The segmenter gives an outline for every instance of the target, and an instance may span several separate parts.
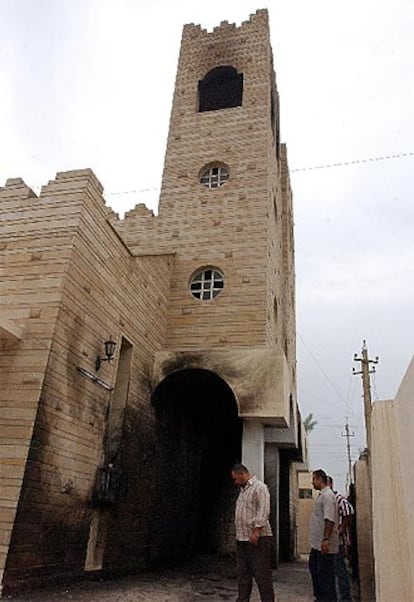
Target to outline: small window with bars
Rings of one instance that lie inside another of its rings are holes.
[[[227,167],[221,166],[211,166],[203,171],[201,175],[200,180],[201,185],[210,189],[217,188],[221,186],[228,181],[229,177],[229,171]]]
[[[203,300],[210,300],[216,297],[224,288],[224,278],[222,273],[215,269],[205,269],[196,273],[191,280],[190,287],[191,292],[194,297]]]

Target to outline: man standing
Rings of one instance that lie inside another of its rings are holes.
[[[244,465],[238,463],[232,467],[231,475],[235,484],[241,488],[236,504],[235,518],[237,546],[238,592],[237,602],[249,602],[252,589],[253,577],[256,581],[262,602],[274,602],[274,596],[271,563],[271,544],[272,532],[269,521],[270,505],[270,498],[267,486],[250,473]]]
[[[320,492],[316,500],[310,520],[309,531],[309,536],[311,548],[309,559],[309,567],[312,579],[314,595],[317,602],[337,602],[335,583],[335,575],[334,560],[339,548],[338,531],[338,515],[336,499],[327,482],[327,474],[320,469],[313,472],[313,487]]]
[[[350,536],[349,536],[352,519],[354,512],[354,508],[346,498],[338,492],[334,490],[332,477],[327,476],[327,481],[328,485],[332,490],[336,499],[338,511],[338,523],[339,545],[339,550],[334,562],[336,579],[339,593],[339,599],[343,602],[351,602],[351,597],[349,577],[348,571],[345,560],[347,549],[350,543]]]

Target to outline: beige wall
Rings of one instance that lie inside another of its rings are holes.
[[[414,430],[414,413],[412,404],[414,397],[414,360],[407,372],[394,401],[376,402],[373,407],[372,418],[372,473],[373,495],[373,536],[375,565],[376,597],[379,602],[394,600],[409,602],[414,599],[414,581],[412,569],[414,565],[414,487],[414,473],[412,459],[412,438]]]

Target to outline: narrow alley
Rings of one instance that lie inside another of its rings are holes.
[[[205,602],[234,601],[237,596],[237,584],[234,560],[219,560],[210,558],[202,562],[197,561],[183,569],[148,573],[108,580],[86,580],[74,584],[58,586],[15,597],[6,597],[14,602],[60,602],[64,601],[79,602]],[[309,602],[313,600],[311,584],[306,559],[290,563],[283,563],[274,574],[275,593],[277,602]],[[259,602],[259,596],[255,587],[250,602]]]

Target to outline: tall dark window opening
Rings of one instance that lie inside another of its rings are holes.
[[[274,92],[272,88],[271,93],[271,127],[273,135],[274,142],[276,150],[276,155],[279,160],[280,143],[279,138],[279,111],[278,96]]]
[[[199,97],[199,112],[224,109],[240,106],[242,105],[243,87],[243,73],[237,73],[236,68],[229,66],[222,66],[212,69],[203,79],[199,81],[198,87]]]

